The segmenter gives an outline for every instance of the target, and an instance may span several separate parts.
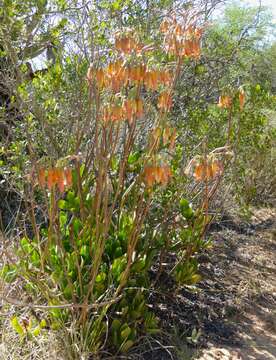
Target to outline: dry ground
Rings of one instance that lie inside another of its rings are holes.
[[[255,211],[250,222],[246,223],[230,218],[225,218],[220,222],[212,226],[210,235],[213,239],[213,248],[199,256],[203,279],[194,290],[183,288],[176,292],[169,293],[156,297],[156,308],[158,314],[163,321],[163,326],[170,328],[170,332],[175,331],[178,351],[176,355],[151,355],[151,359],[170,359],[184,360],[188,359],[207,360],[233,360],[237,359],[248,360],[269,360],[276,359],[276,211],[271,209],[262,209]],[[191,329],[195,329],[200,334],[196,344],[189,346],[185,340],[191,336]]]
[[[226,328],[228,323],[230,329],[234,330],[233,338],[227,334],[223,334],[213,341],[198,359],[202,360],[221,359],[229,359],[268,360],[276,359],[276,212],[271,210],[263,209],[256,211],[249,226],[231,226],[214,233],[215,254],[211,256],[215,261],[217,253],[219,264],[219,268],[224,269],[224,273],[217,277],[224,277],[217,282],[224,286],[225,296],[225,315],[223,321]],[[208,330],[206,336],[208,337]]]

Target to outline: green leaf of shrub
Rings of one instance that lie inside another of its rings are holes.
[[[126,352],[134,345],[134,341],[130,340],[128,340],[124,343],[123,343],[120,349],[121,352]]]
[[[19,322],[18,318],[15,315],[11,320],[11,324],[13,328],[20,336],[24,336],[25,334],[24,330],[20,323]]]

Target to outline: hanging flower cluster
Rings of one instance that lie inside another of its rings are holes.
[[[161,93],[158,99],[158,108],[163,111],[169,111],[172,106],[172,98],[170,93],[166,91],[165,91]]]
[[[232,107],[233,103],[233,98],[228,95],[222,95],[219,97],[218,106],[218,107],[226,109],[230,109]],[[241,86],[237,91],[236,96],[238,98],[240,111],[242,111],[244,107],[245,101],[245,92]]]
[[[144,82],[145,87],[149,90],[157,90],[157,89],[159,85],[170,86],[172,82],[172,76],[170,72],[168,71],[149,70],[145,73]]]
[[[162,139],[163,146],[167,146],[168,144],[169,150],[173,150],[175,146],[176,137],[177,133],[175,128],[167,127],[166,126],[163,130],[161,127],[157,127],[152,130],[151,136],[150,147],[154,147],[156,150],[159,146]]]
[[[232,98],[230,96],[224,95],[225,96],[220,96],[219,98],[218,107],[227,109],[231,108],[232,104]]]
[[[50,190],[56,186],[58,186],[57,187],[61,193],[67,188],[71,187],[72,183],[72,170],[68,168],[51,168],[47,170],[43,168],[40,168],[38,172],[38,183],[42,189],[46,187]]]
[[[160,31],[165,34],[164,40],[164,44],[166,52],[172,55],[179,57],[188,57],[198,59],[201,54],[201,47],[200,43],[203,32],[202,28],[199,28],[193,25],[183,26],[174,19],[167,18],[163,20],[160,26]]]
[[[222,169],[222,164],[217,160],[211,160],[213,161],[208,161],[204,162],[204,161],[195,165],[193,175],[196,180],[197,181],[201,181],[212,180],[222,173],[223,167]]]
[[[221,161],[212,153],[206,156],[206,158],[203,156],[198,156],[191,160],[189,164],[185,169],[185,173],[187,176],[192,175],[195,179],[197,182],[213,180],[217,177],[220,176],[223,172],[223,165]]]
[[[175,146],[175,144],[177,133],[175,128],[166,127],[163,132],[163,143],[165,146],[168,145],[170,150],[173,150]]]
[[[87,74],[87,79],[90,84],[94,82],[99,89],[105,88],[109,88],[115,92],[119,92],[122,87],[132,84],[136,85],[140,84],[140,85],[144,84],[145,88],[149,90],[157,90],[159,85],[169,86],[172,81],[172,76],[170,72],[166,70],[162,71],[147,69],[146,65],[142,64],[131,66],[125,65],[122,60],[118,60],[118,61],[110,63],[106,68],[102,69],[96,69],[92,66],[89,67]]]
[[[243,110],[245,102],[245,93],[243,89],[241,87],[239,90],[239,98],[240,110]]]
[[[109,88],[116,92],[120,91],[120,88],[126,85],[128,78],[125,68],[122,61],[118,61],[111,63],[104,69],[100,68],[96,69],[91,65],[88,70],[87,75],[87,79],[90,85],[94,82],[98,89]]]
[[[125,31],[116,33],[115,38],[115,47],[119,52],[127,55],[133,52],[141,52],[143,48],[143,44],[140,43],[134,33],[129,28]]]
[[[103,114],[103,118],[105,122],[111,121],[114,122],[118,121],[127,120],[130,122],[132,122],[134,118],[138,118],[142,117],[143,113],[143,103],[141,99],[137,99],[133,100],[131,99],[127,99],[121,104],[123,105],[112,105],[105,108],[104,107]]]
[[[149,187],[151,187],[156,184],[167,185],[172,175],[171,168],[167,165],[162,165],[158,166],[154,165],[150,165],[145,167],[144,172],[144,178],[145,184]]]

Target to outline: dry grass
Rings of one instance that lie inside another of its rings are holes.
[[[56,337],[54,332],[46,332],[35,338],[29,340],[25,339],[21,339],[15,332],[10,323],[10,316],[6,316],[5,318],[1,320],[1,325],[0,334],[1,338],[0,351],[0,359],[3,360],[68,360],[68,358],[64,357],[62,348]]]

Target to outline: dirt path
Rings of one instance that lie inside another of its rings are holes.
[[[156,313],[162,322],[162,328],[173,334],[167,342],[168,346],[167,353],[151,354],[147,359],[157,360],[166,359],[188,360],[192,359],[201,360],[233,360],[237,359],[248,360],[269,360],[276,359],[276,210],[263,209],[254,212],[254,217],[247,223],[241,222],[236,219],[226,218],[212,226],[210,235],[213,240],[213,247],[199,256],[200,268],[203,279],[196,287],[175,289],[168,279],[163,279],[164,287],[164,293],[153,296],[152,302]],[[191,345],[191,334],[192,330],[199,335]],[[175,346],[176,353],[172,349],[168,355],[172,342]]]
[[[205,265],[203,272],[219,284],[218,291],[224,298],[219,320],[220,324],[218,328],[213,324],[214,328],[204,333],[207,339],[209,338],[208,347],[201,355],[195,358],[202,360],[221,359],[269,360],[276,359],[276,225],[276,212],[271,210],[263,209],[255,212],[251,222],[248,226],[231,222],[220,225],[220,229],[213,232],[215,252],[211,255],[211,262]],[[212,269],[218,274],[212,278]]]

